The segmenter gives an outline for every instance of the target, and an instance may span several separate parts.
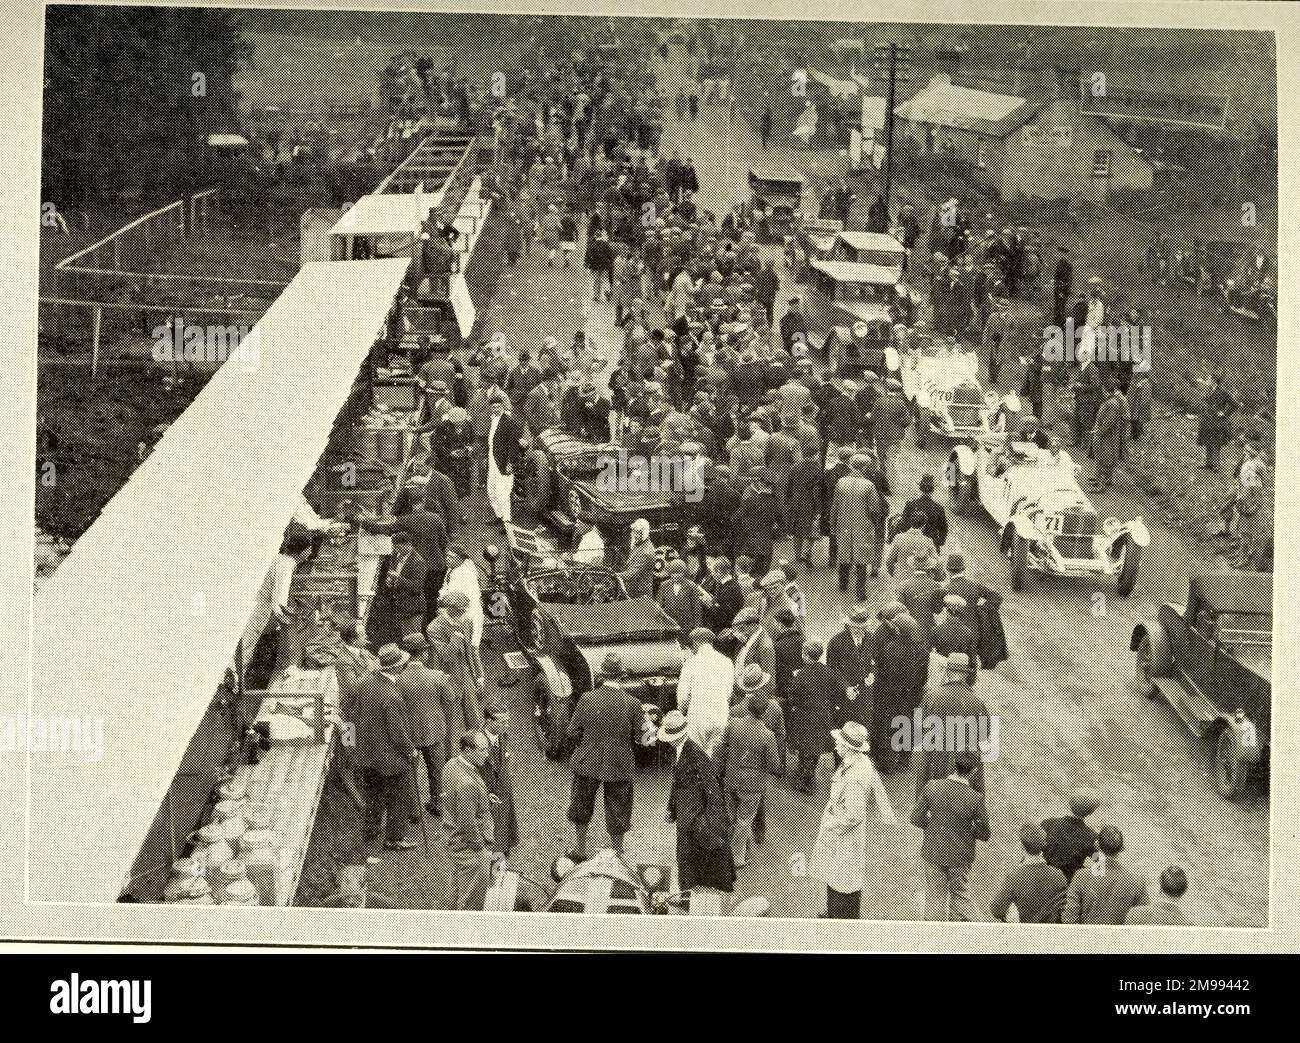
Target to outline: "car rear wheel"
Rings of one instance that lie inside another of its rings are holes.
[[[552,477],[549,459],[543,450],[535,449],[529,452],[527,476],[525,484],[525,502],[530,512],[536,516],[541,515],[549,506],[551,495],[551,483]]]
[[[1011,586],[1014,591],[1020,591],[1024,587],[1027,568],[1028,544],[1026,540],[1017,533],[1012,536],[1011,561]]]
[[[1117,593],[1121,596],[1128,596],[1132,591],[1137,581],[1142,553],[1142,549],[1130,536],[1125,536],[1124,559],[1118,578]]]
[[[1232,728],[1225,726],[1219,730],[1216,746],[1214,771],[1216,787],[1220,795],[1228,799],[1238,799],[1243,793],[1249,780],[1250,765],[1241,758],[1237,738]]]
[[[544,674],[540,673],[534,678],[534,714],[537,741],[545,756],[552,759],[562,758],[565,752],[570,711],[568,699],[557,697],[552,690]]]
[[[1140,638],[1135,654],[1135,672],[1142,692],[1149,698],[1154,698],[1158,693],[1154,678],[1167,676],[1171,667],[1171,655],[1167,638],[1162,627],[1155,625]]]

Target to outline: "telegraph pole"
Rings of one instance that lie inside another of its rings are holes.
[[[910,81],[911,48],[890,43],[876,46],[874,66],[877,70],[876,79],[886,79],[886,100],[884,118],[884,141],[885,153],[882,175],[882,199],[887,217],[890,213],[893,167],[893,155],[896,96],[896,83]],[[885,66],[884,75],[880,75],[881,65]]]

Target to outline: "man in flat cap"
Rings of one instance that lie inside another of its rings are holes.
[[[599,686],[579,697],[566,733],[575,746],[570,762],[573,778],[567,818],[574,824],[575,839],[570,858],[580,862],[587,857],[586,836],[598,789],[603,789],[606,827],[614,850],[622,852],[624,835],[631,826],[634,795],[635,749],[645,738],[646,723],[642,704],[622,686],[626,673],[621,656],[610,651],[602,662]]]

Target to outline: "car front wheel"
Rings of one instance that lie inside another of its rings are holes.
[[[1232,728],[1224,726],[1219,732],[1216,745],[1214,773],[1217,791],[1225,798],[1236,800],[1243,794],[1249,779],[1250,765],[1241,758],[1237,738]]]

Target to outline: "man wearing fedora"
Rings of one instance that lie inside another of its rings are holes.
[[[770,561],[776,532],[783,524],[783,513],[773,492],[775,478],[766,467],[757,467],[750,474],[750,487],[742,494],[737,509],[732,517],[731,530],[732,547],[735,554],[747,556],[754,560],[756,575],[765,572]]]
[[[353,766],[360,775],[366,806],[366,841],[369,848],[384,835],[384,846],[391,850],[408,850],[416,845],[405,838],[412,812],[412,775],[416,754],[411,734],[408,712],[400,690],[400,674],[411,657],[395,644],[386,644],[379,650],[377,670],[360,681],[353,706]]]
[[[726,804],[719,781],[717,767],[690,736],[687,720],[678,710],[668,712],[657,734],[658,740],[672,747],[675,755],[672,781],[665,820],[676,825],[676,854],[680,889],[687,891],[701,886],[725,892],[732,891],[736,874],[730,838],[731,833]]]
[[[634,795],[635,746],[644,740],[645,720],[642,704],[622,686],[625,671],[622,657],[611,651],[602,661],[600,686],[579,697],[567,730],[569,739],[576,744],[570,761],[573,777],[567,816],[575,827],[575,842],[571,857],[576,861],[585,861],[587,828],[593,813],[597,789],[603,789],[606,827],[614,850],[622,852],[624,835],[631,826]]]
[[[829,668],[843,684],[831,705],[831,719],[834,726],[842,728],[847,721],[855,720],[866,725],[870,720],[874,684],[876,650],[874,636],[870,629],[870,615],[864,606],[859,606],[843,620],[843,629],[829,639],[826,648],[826,661]]]
[[[746,607],[737,614],[733,622],[732,630],[740,644],[734,656],[734,678],[737,685],[750,665],[758,665],[761,673],[771,677],[775,672],[775,646],[767,632],[760,624],[758,608]]]
[[[927,781],[920,789],[910,822],[924,830],[921,854],[925,877],[924,916],[929,921],[974,921],[975,915],[969,892],[969,877],[975,857],[977,842],[990,840],[990,831],[983,793],[972,787],[971,778],[980,765],[978,754],[964,751],[955,755],[951,771],[946,777]]]
[[[861,896],[866,876],[867,854],[867,819],[873,802],[881,822],[892,826],[897,820],[883,784],[870,759],[867,730],[861,723],[852,721],[830,732],[839,765],[832,776],[829,799],[821,819],[808,866],[809,875],[826,885],[826,917],[834,919],[859,919],[861,914]]]
[[[455,701],[450,678],[446,673],[425,664],[422,660],[431,646],[423,634],[410,634],[402,639],[401,648],[411,656],[398,677],[399,690],[407,709],[412,744],[421,755],[426,768],[429,796],[426,809],[434,818],[441,815],[439,795],[442,771],[445,764],[445,750],[447,727],[445,706]]]
[[[942,610],[944,593],[943,585],[935,579],[932,573],[938,566],[938,559],[934,556],[926,555],[915,558],[913,575],[898,587],[897,596],[907,609],[908,613],[917,623],[920,628],[928,650],[935,621],[935,614]]]

